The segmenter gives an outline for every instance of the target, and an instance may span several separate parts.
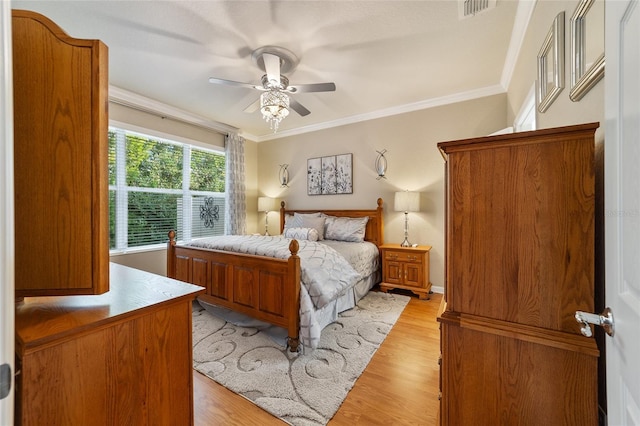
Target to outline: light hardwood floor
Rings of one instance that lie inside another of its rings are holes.
[[[430,301],[412,298],[395,325],[331,421],[328,426],[350,425],[417,425],[432,426],[438,424],[439,404],[438,398],[439,388],[439,326],[435,319],[443,295],[433,293]],[[198,372],[194,371],[195,426],[232,425],[286,425],[282,421]]]

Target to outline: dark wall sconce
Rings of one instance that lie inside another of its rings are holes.
[[[279,182],[282,188],[283,187],[288,187],[289,179],[289,174],[288,169],[289,165],[287,164],[282,164],[280,165],[279,176]]]
[[[384,155],[387,151],[385,148],[384,150],[380,151],[375,151],[379,154],[378,155],[376,159],[375,164],[376,171],[378,175],[377,180],[384,178],[386,179],[387,161]]]

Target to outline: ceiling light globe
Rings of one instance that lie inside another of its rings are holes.
[[[264,119],[269,123],[271,128],[277,131],[279,124],[285,117],[289,115],[289,98],[287,94],[277,90],[270,90],[261,94],[260,101],[261,107],[260,109]]]

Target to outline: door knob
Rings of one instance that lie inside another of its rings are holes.
[[[575,316],[576,321],[581,324],[580,330],[583,335],[587,337],[592,337],[592,331],[589,324],[601,325],[609,336],[614,336],[614,318],[611,310],[608,306],[601,314],[594,314],[581,311],[576,311]]]

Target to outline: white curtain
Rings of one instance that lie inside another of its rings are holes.
[[[225,235],[237,235],[244,234],[246,230],[246,209],[245,186],[244,138],[240,137],[237,133],[229,133],[226,137],[225,141],[226,163],[226,170],[225,191],[226,197],[225,220]]]

